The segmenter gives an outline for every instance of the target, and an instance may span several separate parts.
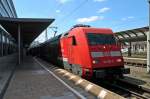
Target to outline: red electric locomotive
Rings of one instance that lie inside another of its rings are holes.
[[[98,78],[115,77],[121,76],[130,72],[129,69],[124,68],[124,64],[123,57],[121,53],[121,48],[116,42],[114,34],[111,29],[103,28],[95,28],[88,26],[82,25],[78,25],[73,28],[66,33],[53,38],[41,45],[38,52],[41,52],[40,56],[45,58],[54,63],[61,63],[65,69],[71,71],[75,74],[82,76],[84,78],[89,78],[94,77]]]

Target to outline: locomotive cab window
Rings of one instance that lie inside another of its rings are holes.
[[[114,35],[110,34],[105,34],[91,33],[87,33],[87,37],[89,45],[107,45],[116,44],[116,41]]]
[[[76,42],[75,36],[72,36],[72,45],[76,46],[77,45]]]

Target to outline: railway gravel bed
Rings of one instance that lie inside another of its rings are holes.
[[[138,85],[142,87],[146,88],[150,90],[150,73],[149,75],[146,71],[146,68],[131,66],[125,65],[125,67],[130,68],[130,74],[127,74],[125,79],[127,80],[125,81],[130,81],[130,82]]]

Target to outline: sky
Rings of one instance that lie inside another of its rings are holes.
[[[69,30],[73,25],[78,24],[85,24],[93,26],[91,27],[107,28],[111,28],[114,32],[137,28],[147,26],[148,24],[148,0],[13,0],[17,13],[18,17],[21,18],[53,18],[56,20],[49,26],[54,26],[58,27],[57,32],[58,30],[57,34],[60,34],[65,32]],[[45,33],[43,32],[36,40],[43,42],[45,39]],[[54,33],[53,29],[49,28],[48,31],[48,36],[49,38],[53,37]]]

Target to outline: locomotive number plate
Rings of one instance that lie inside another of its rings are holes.
[[[108,52],[103,52],[104,56],[110,56],[110,53]]]

